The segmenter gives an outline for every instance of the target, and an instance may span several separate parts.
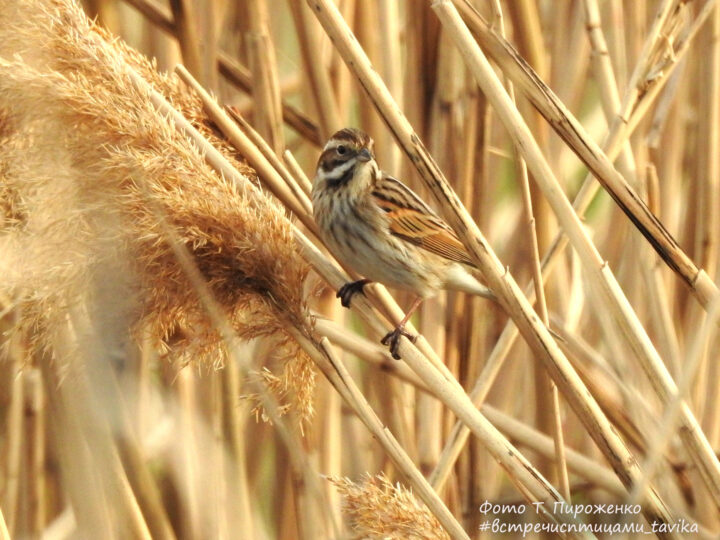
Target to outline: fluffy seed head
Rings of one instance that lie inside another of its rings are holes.
[[[293,242],[292,228],[280,205],[251,185],[255,175],[224,142],[213,135],[198,99],[186,92],[176,77],[159,74],[152,63],[93,24],[73,0],[19,0],[0,4],[0,98],[0,291],[20,305],[24,326],[37,345],[54,354],[54,335],[67,329],[68,313],[91,319],[104,310],[113,310],[127,335],[150,337],[178,362],[203,360],[218,364],[224,359],[222,340],[206,314],[193,287],[176,258],[157,216],[163,216],[192,257],[235,330],[245,338],[265,336],[279,340],[288,357],[310,365],[285,330],[288,324],[301,328],[309,321],[303,285],[308,269]],[[130,83],[129,70],[137,72],[176,107],[231,160],[248,181],[243,185],[232,185],[210,168],[195,147],[152,105],[149,97]],[[301,384],[312,385],[311,377],[305,375]]]
[[[356,483],[346,478],[331,477],[329,479],[337,488],[343,497],[343,509],[348,516],[353,527],[362,537],[404,540],[449,540],[449,536],[432,513],[413,496],[412,492],[398,484],[393,485],[387,477],[382,474],[376,477],[366,476],[361,483]]]

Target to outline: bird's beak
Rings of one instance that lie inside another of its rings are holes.
[[[362,162],[366,162],[370,161],[373,157],[372,154],[369,149],[365,148],[364,148],[358,153],[357,158],[357,160]]]

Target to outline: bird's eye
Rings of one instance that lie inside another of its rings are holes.
[[[343,155],[346,153],[347,149],[344,145],[339,145],[336,150],[338,154]]]

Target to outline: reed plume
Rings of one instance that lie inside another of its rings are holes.
[[[343,497],[343,508],[354,528],[362,537],[376,539],[446,540],[450,538],[447,533],[440,525],[435,516],[413,496],[412,492],[398,484],[394,484],[383,474],[376,476],[367,475],[360,483],[344,478],[333,477],[328,479],[336,487]]]
[[[310,363],[284,331],[287,325],[306,329],[309,323],[304,290],[307,267],[294,247],[290,224],[280,205],[251,184],[255,175],[211,129],[196,98],[183,90],[175,76],[158,73],[152,63],[92,23],[72,0],[23,0],[0,8],[0,17],[7,22],[0,30],[0,110],[4,111],[0,158],[4,179],[1,195],[3,214],[0,272],[9,277],[0,285],[22,305],[23,325],[34,335],[38,345],[50,349],[57,331],[64,331],[68,313],[103,295],[109,281],[122,284],[113,297],[121,306],[117,311],[136,337],[148,335],[174,359],[183,363],[201,360],[218,365],[225,359],[219,333],[212,325],[159,224],[159,214],[175,229],[237,333],[243,338],[272,337],[285,357],[297,360],[288,364],[280,386],[285,393],[304,397],[298,408],[305,417],[313,410],[308,394],[314,379]],[[195,147],[152,107],[147,96],[129,82],[133,69],[180,110],[229,157],[248,182],[235,186],[211,170]],[[300,392],[290,392],[290,384],[303,384]]]

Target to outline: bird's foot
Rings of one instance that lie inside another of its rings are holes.
[[[399,360],[402,357],[398,354],[399,340],[401,336],[405,336],[414,344],[417,340],[417,336],[412,334],[404,329],[404,326],[400,325],[394,330],[390,332],[381,340],[381,344],[385,345],[389,345],[391,355],[395,360]]]
[[[365,285],[372,281],[368,279],[362,279],[360,280],[346,283],[337,291],[336,297],[341,299],[341,303],[343,307],[349,308],[351,299],[355,294],[364,292],[363,289]]]

